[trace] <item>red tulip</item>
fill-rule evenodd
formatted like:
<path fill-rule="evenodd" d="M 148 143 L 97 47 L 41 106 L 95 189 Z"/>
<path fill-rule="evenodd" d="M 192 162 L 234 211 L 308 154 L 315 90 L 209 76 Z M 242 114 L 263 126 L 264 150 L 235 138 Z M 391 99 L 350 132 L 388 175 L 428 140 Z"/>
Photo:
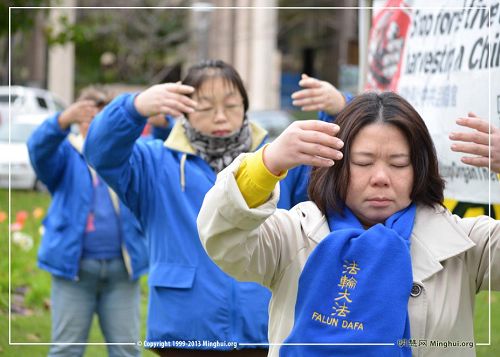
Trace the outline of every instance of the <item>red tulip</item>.
<path fill-rule="evenodd" d="M 24 225 L 25 222 L 29 215 L 27 211 L 18 211 L 16 215 L 16 222 L 22 224 L 20 225 Z"/>

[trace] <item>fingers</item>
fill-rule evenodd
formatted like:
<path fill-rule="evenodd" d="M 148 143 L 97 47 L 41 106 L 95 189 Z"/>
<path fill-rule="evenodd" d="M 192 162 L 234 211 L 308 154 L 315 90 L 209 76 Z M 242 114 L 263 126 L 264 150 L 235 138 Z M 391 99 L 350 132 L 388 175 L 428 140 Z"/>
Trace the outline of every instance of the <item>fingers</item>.
<path fill-rule="evenodd" d="M 479 118 L 472 113 L 469 113 L 469 117 L 462 118 L 458 118 L 456 121 L 457 124 L 466 127 L 477 130 L 484 133 L 489 133 L 489 129 L 490 127 L 489 123 L 485 120 Z M 493 132 L 497 129 L 493 126 L 491 126 L 491 132 Z"/>
<path fill-rule="evenodd" d="M 291 97 L 291 98 L 295 100 L 308 99 L 313 97 L 317 97 L 322 95 L 322 91 L 318 88 L 310 88 L 306 89 L 303 89 L 293 93 Z"/>
<path fill-rule="evenodd" d="M 324 95 L 321 89 L 306 89 L 293 93 L 292 96 L 293 102 L 291 103 L 295 106 L 302 107 L 302 110 L 310 110 L 305 108 L 318 107 L 323 107 L 325 103 Z"/>
<path fill-rule="evenodd" d="M 299 149 L 301 154 L 311 157 L 321 158 L 328 161 L 337 161 L 342 159 L 343 155 L 340 151 L 332 147 L 315 143 L 302 142 Z"/>
<path fill-rule="evenodd" d="M 344 144 L 336 135 L 340 129 L 338 125 L 317 120 L 294 121 L 279 137 L 268 146 L 263 155 L 264 163 L 272 173 L 277 174 L 302 164 L 315 166 L 326 167 L 334 165 L 334 161 L 342 159 L 343 155 L 340 151 Z"/>
<path fill-rule="evenodd" d="M 449 138 L 454 141 L 457 141 L 473 143 L 484 145 L 488 145 L 489 143 L 489 135 L 485 133 L 477 131 L 473 132 L 453 132 L 449 134 Z"/>
<path fill-rule="evenodd" d="M 459 141 L 474 143 L 484 145 L 489 145 L 489 139 L 490 129 L 491 127 L 491 133 L 497 132 L 496 128 L 492 126 L 486 121 L 477 117 L 474 113 L 468 113 L 469 116 L 464 118 L 460 118 L 456 120 L 456 124 L 472 129 L 477 130 L 473 132 L 452 132 L 449 136 L 450 140 Z"/>
<path fill-rule="evenodd" d="M 300 107 L 303 111 L 318 110 L 316 109 L 310 109 L 313 108 L 317 108 L 321 109 L 324 107 L 325 103 L 320 99 L 322 98 L 303 98 L 305 99 L 297 100 L 293 100 L 292 104 L 295 106 Z"/>
<path fill-rule="evenodd" d="M 194 92 L 194 88 L 190 86 L 177 83 L 167 83 L 153 86 L 144 91 L 137 96 L 134 101 L 136 108 L 141 115 L 148 117 L 159 113 L 168 114 L 175 116 L 179 116 L 183 113 L 193 113 L 197 105 L 196 101 L 186 96 Z"/>
<path fill-rule="evenodd" d="M 92 121 L 94 117 L 98 114 L 99 110 L 96 108 L 87 108 L 78 118 L 79 120 L 77 121 L 82 122 L 88 122 Z"/>
<path fill-rule="evenodd" d="M 499 148 L 500 138 L 500 131 L 495 127 L 471 112 L 469 112 L 467 117 L 456 119 L 456 124 L 475 130 L 475 131 L 466 133 L 454 132 L 449 135 L 450 139 L 456 141 L 451 146 L 451 150 L 455 152 L 460 152 L 466 154 L 475 155 L 475 157 L 462 157 L 461 161 L 465 164 L 477 167 L 488 167 L 493 171 L 498 173 L 500 170 L 499 160 L 500 152 Z"/>
<path fill-rule="evenodd" d="M 489 159 L 484 157 L 462 157 L 461 160 L 464 164 L 473 165 L 471 166 L 480 167 L 489 167 Z"/>
<path fill-rule="evenodd" d="M 183 115 L 183 111 L 175 108 L 167 104 L 164 105 L 160 106 L 159 107 L 158 112 L 163 115 L 170 115 L 173 117 L 179 117 Z"/>
<path fill-rule="evenodd" d="M 90 100 L 84 100 L 74 103 L 69 110 L 69 114 L 74 118 L 74 122 L 90 122 L 93 118 L 99 112 L 99 108 L 96 106 L 94 101 Z"/>
<path fill-rule="evenodd" d="M 322 82 L 314 78 L 310 77 L 303 73 L 301 79 L 298 84 L 304 89 L 294 92 L 291 97 L 293 100 L 292 104 L 295 106 L 302 107 L 302 110 L 306 111 L 313 110 L 319 110 L 323 109 L 325 103 L 324 94 L 324 88 L 322 88 Z"/>
<path fill-rule="evenodd" d="M 339 150 L 345 145 L 340 139 L 335 136 L 339 130 L 338 124 L 327 123 L 320 121 L 312 120 L 299 123 L 299 127 L 301 130 L 298 135 L 298 152 L 303 155 L 300 161 L 306 164 L 317 166 L 331 166 L 334 164 L 334 160 L 338 160 L 342 159 L 343 155 Z"/>
<path fill-rule="evenodd" d="M 89 123 L 99 111 L 93 100 L 81 100 L 83 101 L 78 101 L 72 104 L 61 113 L 58 118 L 58 122 L 60 126 L 63 130 L 67 129 L 71 124 L 76 123 Z"/>
<path fill-rule="evenodd" d="M 299 84 L 303 89 L 293 93 L 291 97 L 293 101 L 292 104 L 299 107 L 304 111 L 324 111 L 331 115 L 337 114 L 345 105 L 345 99 L 341 93 L 331 84 L 303 74 Z"/>
<path fill-rule="evenodd" d="M 295 122 L 298 127 L 303 130 L 310 130 L 324 133 L 332 136 L 336 136 L 340 129 L 340 127 L 336 124 L 322 121 L 318 120 L 304 120 Z"/>
<path fill-rule="evenodd" d="M 299 84 L 299 86 L 307 88 L 317 88 L 321 87 L 321 81 L 320 81 L 317 79 L 309 76 L 305 74 L 302 74 L 301 79 L 298 84 Z"/>
<path fill-rule="evenodd" d="M 319 156 L 304 154 L 298 156 L 298 158 L 302 164 L 307 165 L 319 167 L 329 167 L 334 165 L 336 161 Z"/>
<path fill-rule="evenodd" d="M 194 93 L 194 87 L 187 85 L 181 84 L 181 82 L 176 82 L 178 83 L 169 83 L 165 84 L 166 89 L 169 91 L 187 95 Z"/>
<path fill-rule="evenodd" d="M 76 107 L 83 107 L 94 106 L 95 108 L 95 101 L 91 100 L 82 100 L 75 102 L 73 105 Z"/>
<path fill-rule="evenodd" d="M 334 154 L 331 156 L 325 156 L 334 159 L 342 159 L 342 154 L 338 150 L 343 149 L 344 143 L 338 138 L 321 132 L 308 130 L 305 130 L 300 133 L 300 140 L 306 143 L 333 149 L 335 152 L 331 151 L 327 151 Z M 317 153 L 317 155 L 324 156 L 320 154 L 322 153 Z"/>
<path fill-rule="evenodd" d="M 487 145 L 483 145 L 472 143 L 455 143 L 451 145 L 451 150 L 455 152 L 459 152 L 467 154 L 475 155 L 484 157 L 487 161 L 488 160 L 489 154 L 489 146 Z"/>
<path fill-rule="evenodd" d="M 196 101 L 195 101 L 186 95 L 194 93 L 194 88 L 190 86 L 177 83 L 175 84 L 167 84 L 165 88 L 166 90 L 166 101 L 174 101 L 178 102 L 173 109 L 179 110 L 190 113 L 194 111 L 197 105 Z"/>
<path fill-rule="evenodd" d="M 90 100 L 81 100 L 83 101 L 78 101 L 71 105 L 68 109 L 70 109 L 75 112 L 92 111 L 97 111 L 98 109 L 94 101 Z"/>
<path fill-rule="evenodd" d="M 461 160 L 464 164 L 466 164 L 477 167 L 483 167 L 491 169 L 493 172 L 500 173 L 500 166 L 499 164 L 489 160 L 488 158 L 484 157 L 462 157 Z"/>
<path fill-rule="evenodd" d="M 187 113 L 191 113 L 195 111 L 196 106 L 196 102 L 186 96 L 173 93 L 169 93 L 160 99 L 160 109 L 162 113 L 165 113 L 165 108 L 169 108 L 174 111 L 182 112 Z"/>

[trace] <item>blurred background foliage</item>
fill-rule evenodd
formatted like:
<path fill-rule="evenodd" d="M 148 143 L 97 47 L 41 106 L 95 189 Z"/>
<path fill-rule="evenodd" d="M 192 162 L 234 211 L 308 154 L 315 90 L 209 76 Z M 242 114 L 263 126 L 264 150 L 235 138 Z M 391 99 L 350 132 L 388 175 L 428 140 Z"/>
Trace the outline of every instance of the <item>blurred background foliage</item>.
<path fill-rule="evenodd" d="M 24 9 L 11 9 L 11 17 L 12 83 L 29 84 L 30 74 L 25 65 L 35 36 L 43 35 L 48 47 L 71 43 L 75 44 L 75 86 L 79 89 L 93 83 L 122 83 L 147 85 L 152 82 L 161 81 L 165 75 L 181 61 L 184 53 L 181 45 L 186 42 L 189 33 L 186 24 L 188 11 L 158 11 L 152 6 L 176 6 L 182 1 L 130 0 L 126 2 L 115 0 L 106 0 L 106 7 L 140 6 L 149 7 L 138 11 L 134 9 L 110 9 L 102 8 L 102 1 L 90 0 L 83 2 L 83 6 L 88 7 L 77 12 L 76 22 L 72 24 L 66 17 L 62 16 L 57 19 L 57 26 L 62 29 L 58 31 L 46 21 L 50 13 L 51 9 L 25 9 L 30 6 L 55 6 L 59 2 L 46 0 L 10 0 L 0 3 L 0 58 L 2 63 L 8 64 L 9 36 L 9 6 L 22 6 Z M 0 84 L 8 84 L 8 65 L 0 70 Z"/>

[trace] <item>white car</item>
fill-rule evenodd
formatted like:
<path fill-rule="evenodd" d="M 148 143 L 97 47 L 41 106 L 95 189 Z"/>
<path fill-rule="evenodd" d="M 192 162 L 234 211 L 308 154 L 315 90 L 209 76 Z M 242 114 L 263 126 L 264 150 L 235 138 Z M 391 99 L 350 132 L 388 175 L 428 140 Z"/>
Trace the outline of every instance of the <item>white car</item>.
<path fill-rule="evenodd" d="M 10 177 L 12 189 L 32 189 L 43 190 L 44 186 L 37 178 L 30 162 L 27 145 L 27 141 L 32 132 L 49 116 L 42 114 L 36 115 L 22 115 L 17 117 L 16 120 L 11 122 L 10 129 L 10 144 L 9 141 L 9 127 L 8 122 L 0 127 L 0 188 L 9 188 L 9 163 L 10 165 Z"/>
<path fill-rule="evenodd" d="M 64 103 L 56 96 L 49 91 L 37 88 L 18 86 L 11 86 L 9 92 L 9 86 L 0 86 L 0 126 L 5 125 L 9 119 L 9 94 L 10 92 L 11 121 L 16 120 L 18 115 L 33 114 L 43 114 L 47 116 L 64 109 L 65 107 Z"/>

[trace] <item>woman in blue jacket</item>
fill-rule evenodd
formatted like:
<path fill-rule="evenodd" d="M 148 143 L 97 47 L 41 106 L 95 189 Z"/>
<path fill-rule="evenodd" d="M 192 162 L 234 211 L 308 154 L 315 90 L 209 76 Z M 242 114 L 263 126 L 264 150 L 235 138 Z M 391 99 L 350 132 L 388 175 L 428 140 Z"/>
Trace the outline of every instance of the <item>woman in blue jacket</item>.
<path fill-rule="evenodd" d="M 79 100 L 62 112 L 50 117 L 37 128 L 28 141 L 30 159 L 39 179 L 46 185 L 52 196 L 52 202 L 44 222 L 44 233 L 38 256 L 38 266 L 52 274 L 51 295 L 52 325 L 52 343 L 86 343 L 94 312 L 98 314 L 100 326 L 106 341 L 110 343 L 127 343 L 139 340 L 140 324 L 139 312 L 140 304 L 140 294 L 139 277 L 147 272 L 148 260 L 145 238 L 138 222 L 129 210 L 87 164 L 82 154 L 82 146 L 90 122 L 106 100 L 106 93 L 98 89 L 90 89 L 82 94 Z M 48 356 L 81 356 L 84 352 L 85 345 L 52 345 Z M 133 345 L 108 345 L 109 356 L 140 356 L 140 349 Z M 70 134 L 69 126 L 74 123 L 80 124 L 80 135 Z"/>
<path fill-rule="evenodd" d="M 221 271 L 209 258 L 200 244 L 196 224 L 196 219 L 206 192 L 214 185 L 217 173 L 231 163 L 240 153 L 257 150 L 263 146 L 266 139 L 266 132 L 245 118 L 249 103 L 247 94 L 240 77 L 233 67 L 221 61 L 206 61 L 191 68 L 182 84 L 167 83 L 153 86 L 138 95 L 122 95 L 109 104 L 96 118 L 90 127 L 84 150 L 87 160 L 137 216 L 148 234 L 150 270 L 148 279 L 150 288 L 147 340 L 143 344 L 166 356 L 190 355 L 203 356 L 207 353 L 212 356 L 215 349 L 219 355 L 231 350 L 232 355 L 263 356 L 268 353 L 264 346 L 255 344 L 267 344 L 267 332 L 269 291 L 253 283 L 238 282 Z M 305 166 L 290 171 L 281 186 L 280 208 L 289 208 L 307 198 L 306 187 L 309 174 Z M 178 120 L 166 141 L 135 142 L 149 117 L 158 113 L 176 116 L 184 114 L 186 118 Z"/>

